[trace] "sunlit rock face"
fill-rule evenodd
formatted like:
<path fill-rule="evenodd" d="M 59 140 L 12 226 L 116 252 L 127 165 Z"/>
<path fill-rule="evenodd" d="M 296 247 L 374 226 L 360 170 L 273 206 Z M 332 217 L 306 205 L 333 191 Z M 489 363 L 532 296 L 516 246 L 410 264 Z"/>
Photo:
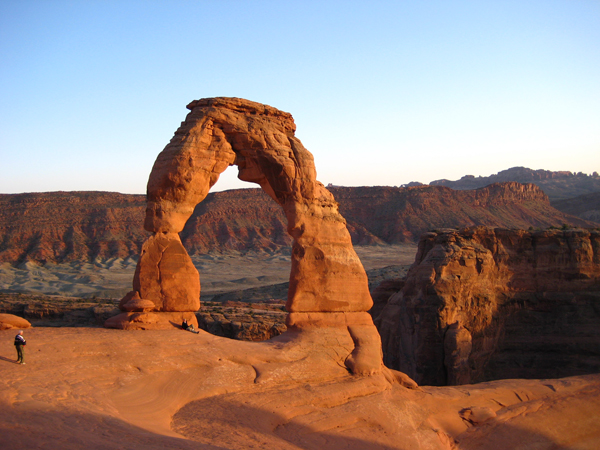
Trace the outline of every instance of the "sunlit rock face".
<path fill-rule="evenodd" d="M 177 233 L 181 231 L 197 204 L 203 200 L 222 172 L 230 165 L 238 165 L 240 180 L 258 183 L 284 210 L 288 223 L 288 233 L 294 238 L 288 308 L 290 312 L 334 311 L 367 311 L 372 303 L 366 284 L 366 274 L 352 247 L 346 224 L 331 193 L 317 180 L 313 157 L 294 135 L 295 125 L 291 115 L 268 106 L 236 98 L 215 98 L 195 101 L 189 104 L 190 113 L 171 141 L 156 160 L 148 184 L 148 204 L 144 228 L 154 233 Z"/>
<path fill-rule="evenodd" d="M 584 229 L 535 231 L 496 229 L 479 227 L 460 231 L 451 230 L 428 233 L 422 236 L 416 258 L 401 289 L 391 296 L 376 320 L 382 338 L 386 365 L 406 373 L 420 383 L 433 385 L 464 384 L 502 378 L 552 378 L 600 372 L 600 266 L 600 232 Z"/>
<path fill-rule="evenodd" d="M 379 337 L 367 313 L 368 323 L 363 323 L 365 318 L 336 321 L 322 320 L 312 321 L 310 313 L 364 313 L 372 307 L 366 273 L 352 246 L 350 236 L 333 195 L 317 180 L 313 157 L 295 136 L 295 126 L 292 116 L 269 106 L 236 98 L 213 98 L 194 101 L 187 106 L 191 111 L 168 145 L 159 155 L 150 174 L 147 190 L 147 207 L 144 227 L 154 234 L 144 246 L 134 281 L 134 292 L 122 302 L 124 306 L 135 295 L 154 302 L 158 311 L 188 311 L 198 303 L 199 292 L 198 277 L 185 257 L 177 237 L 196 207 L 206 196 L 227 166 L 238 165 L 240 180 L 256 183 L 283 208 L 288 223 L 287 230 L 293 239 L 291 272 L 287 306 L 289 313 L 297 314 L 291 322 L 300 329 L 325 323 L 339 327 L 346 327 L 357 349 L 347 361 L 354 372 L 363 374 L 380 371 L 381 362 Z M 371 352 L 365 346 L 374 346 Z"/>

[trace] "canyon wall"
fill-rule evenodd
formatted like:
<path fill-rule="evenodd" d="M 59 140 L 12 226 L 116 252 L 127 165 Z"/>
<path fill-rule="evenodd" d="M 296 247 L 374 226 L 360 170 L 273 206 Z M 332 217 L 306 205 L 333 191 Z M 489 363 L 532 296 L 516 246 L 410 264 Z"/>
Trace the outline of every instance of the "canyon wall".
<path fill-rule="evenodd" d="M 130 195 L 111 192 L 91 192 L 59 192 L 12 194 L 0 194 L 0 261 L 15 264 L 28 261 L 57 263 L 75 261 L 90 261 L 96 258 L 124 258 L 139 254 L 142 244 L 149 234 L 142 227 L 145 205 L 145 195 Z"/>
<path fill-rule="evenodd" d="M 427 233 L 421 239 L 415 262 L 409 271 L 400 290 L 390 297 L 375 321 L 382 338 L 385 362 L 388 367 L 405 372 L 420 384 L 436 385 L 472 383 L 501 378 L 552 378 L 600 372 L 600 230 L 562 230 L 528 231 L 477 227 L 460 231 L 451 230 Z"/>
<path fill-rule="evenodd" d="M 509 228 L 546 227 L 567 225 L 597 228 L 597 223 L 584 220 L 559 211 L 551 206 L 545 194 L 537 186 L 515 183 L 502 183 L 470 191 L 458 191 L 445 187 L 424 186 L 407 188 L 383 187 L 330 187 L 345 220 L 354 245 L 390 244 L 417 241 L 422 233 L 433 229 L 470 227 L 480 225 Z M 19 264 L 26 261 L 58 263 L 99 259 L 137 257 L 148 234 L 143 228 L 146 196 L 101 192 L 54 192 L 50 193 L 0 194 L 0 262 Z M 229 251 L 278 251 L 291 248 L 292 239 L 287 232 L 286 219 L 282 208 L 260 189 L 242 189 L 208 194 L 204 201 L 197 205 L 180 234 L 181 241 L 190 255 Z"/>

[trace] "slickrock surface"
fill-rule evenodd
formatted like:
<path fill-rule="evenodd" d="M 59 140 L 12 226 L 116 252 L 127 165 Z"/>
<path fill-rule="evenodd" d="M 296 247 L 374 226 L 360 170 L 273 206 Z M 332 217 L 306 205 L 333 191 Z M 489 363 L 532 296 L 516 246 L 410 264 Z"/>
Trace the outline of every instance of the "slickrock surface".
<path fill-rule="evenodd" d="M 600 236 L 600 232 L 579 229 L 535 231 L 496 229 L 480 227 L 460 231 L 452 230 L 425 234 L 420 243 L 415 263 L 411 268 L 400 291 L 391 296 L 376 320 L 382 338 L 386 365 L 406 373 L 420 383 L 437 385 L 466 383 L 503 378 L 546 378 L 600 372 Z"/>
<path fill-rule="evenodd" d="M 121 448 L 133 450 L 176 449 L 245 450 L 249 448 L 265 448 L 319 450 L 358 449 L 446 450 L 455 449 L 569 449 L 592 450 L 600 447 L 600 376 L 594 375 L 554 380 L 508 380 L 456 387 L 424 387 L 408 389 L 382 374 L 369 377 L 351 377 L 343 363 L 344 353 L 354 345 L 339 334 L 318 335 L 304 334 L 302 340 L 283 335 L 266 343 L 232 341 L 202 332 L 198 335 L 182 331 L 134 331 L 82 328 L 34 328 L 26 330 L 26 366 L 15 365 L 14 330 L 0 331 L 0 449 L 17 450 L 28 448 L 71 450 Z"/>

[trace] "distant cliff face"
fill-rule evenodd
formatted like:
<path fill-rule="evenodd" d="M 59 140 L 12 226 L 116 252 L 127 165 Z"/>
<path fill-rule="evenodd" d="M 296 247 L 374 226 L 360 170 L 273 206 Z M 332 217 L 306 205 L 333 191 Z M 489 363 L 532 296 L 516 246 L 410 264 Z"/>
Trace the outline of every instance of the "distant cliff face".
<path fill-rule="evenodd" d="M 583 219 L 600 223 L 600 192 L 597 192 L 589 194 L 583 195 L 577 197 L 564 200 L 560 200 L 552 202 L 553 207 L 565 213 L 577 216 Z"/>
<path fill-rule="evenodd" d="M 546 194 L 535 185 L 510 182 L 493 184 L 483 188 L 467 191 L 459 191 L 439 186 L 421 186 L 406 188 L 380 187 L 347 187 L 329 188 L 340 205 L 340 211 L 346 219 L 355 244 L 416 242 L 424 232 L 434 229 L 461 228 L 481 225 L 494 227 L 519 228 L 560 226 L 564 224 L 585 227 L 593 227 L 599 225 L 563 213 L 551 207 Z"/>
<path fill-rule="evenodd" d="M 141 244 L 149 234 L 142 229 L 145 206 L 145 195 L 130 195 L 107 192 L 50 192 L 43 193 L 9 194 L 0 195 L 0 262 L 16 263 L 27 260 L 42 262 L 64 262 L 78 260 L 88 261 L 97 258 L 118 257 L 122 258 L 139 254 Z"/>
<path fill-rule="evenodd" d="M 456 191 L 445 187 L 421 186 L 406 188 L 382 187 L 339 187 L 330 189 L 339 204 L 355 245 L 388 244 L 417 241 L 422 233 L 434 229 L 467 227 L 480 225 L 517 228 L 560 226 L 566 224 L 591 228 L 599 225 L 563 213 L 551 207 L 545 194 L 533 184 L 501 183 L 471 191 Z M 143 228 L 145 196 L 102 192 L 56 192 L 52 193 L 0 194 L 0 262 L 18 263 L 28 260 L 40 262 L 62 262 L 114 258 L 137 257 L 148 234 Z M 210 193 L 197 207 L 180 235 L 189 255 L 228 251 L 275 251 L 289 248 L 291 240 L 286 231 L 286 220 L 279 206 L 258 188 Z"/>
<path fill-rule="evenodd" d="M 416 261 L 409 271 L 400 291 L 391 296 L 376 320 L 382 339 L 386 366 L 405 372 L 419 383 L 432 385 L 463 384 L 503 378 L 554 378 L 600 371 L 600 238 L 600 231 L 568 230 L 523 231 L 479 227 L 467 230 L 424 234 L 420 242 Z"/>
<path fill-rule="evenodd" d="M 565 171 L 534 170 L 522 167 L 514 167 L 486 177 L 467 175 L 456 181 L 452 181 L 445 179 L 433 181 L 429 185 L 436 186 L 444 186 L 459 190 L 470 190 L 486 186 L 493 183 L 506 182 L 533 183 L 542 189 L 552 201 L 565 199 L 600 191 L 600 175 L 596 172 L 590 175 Z"/>
<path fill-rule="evenodd" d="M 182 242 L 190 255 L 206 253 L 213 251 L 225 251 L 229 250 L 242 251 L 254 250 L 259 251 L 275 251 L 291 246 L 291 239 L 286 230 L 287 222 L 281 207 L 260 189 L 242 189 L 209 194 L 205 200 L 196 207 L 194 212 L 181 233 Z"/>

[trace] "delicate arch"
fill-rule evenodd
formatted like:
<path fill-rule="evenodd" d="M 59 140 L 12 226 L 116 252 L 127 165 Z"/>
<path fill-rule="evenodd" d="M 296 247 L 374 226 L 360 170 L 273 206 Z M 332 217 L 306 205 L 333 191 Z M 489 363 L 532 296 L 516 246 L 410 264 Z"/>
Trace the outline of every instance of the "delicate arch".
<path fill-rule="evenodd" d="M 197 204 L 203 200 L 222 172 L 230 165 L 238 165 L 240 180 L 258 183 L 284 210 L 288 223 L 288 233 L 293 237 L 292 264 L 287 309 L 292 312 L 368 311 L 372 305 L 366 274 L 352 246 L 345 222 L 332 195 L 316 178 L 316 172 L 312 155 L 294 135 L 295 125 L 291 115 L 266 105 L 235 98 L 213 98 L 194 101 L 187 106 L 191 111 L 170 142 L 157 158 L 148 181 L 145 229 L 155 233 L 176 233 L 181 231 Z"/>
<path fill-rule="evenodd" d="M 317 180 L 313 157 L 294 135 L 295 125 L 291 115 L 268 106 L 236 98 L 213 98 L 194 101 L 187 106 L 191 111 L 170 142 L 158 156 L 148 182 L 145 228 L 154 234 L 144 243 L 133 281 L 133 290 L 121 300 L 120 307 L 125 312 L 106 321 L 106 327 L 133 329 L 169 328 L 185 319 L 197 325 L 194 312 L 199 309 L 200 283 L 198 274 L 178 235 L 198 204 L 204 199 L 223 171 L 230 165 L 238 165 L 240 180 L 258 183 L 283 209 L 288 223 L 288 232 L 293 238 L 286 324 L 293 330 L 321 329 L 323 346 L 335 345 L 350 352 L 343 360 L 352 373 L 363 375 L 377 373 L 383 368 L 380 337 L 368 312 L 372 305 L 366 273 L 352 246 L 346 224 L 331 193 Z M 335 336 L 330 343 L 325 336 Z"/>

